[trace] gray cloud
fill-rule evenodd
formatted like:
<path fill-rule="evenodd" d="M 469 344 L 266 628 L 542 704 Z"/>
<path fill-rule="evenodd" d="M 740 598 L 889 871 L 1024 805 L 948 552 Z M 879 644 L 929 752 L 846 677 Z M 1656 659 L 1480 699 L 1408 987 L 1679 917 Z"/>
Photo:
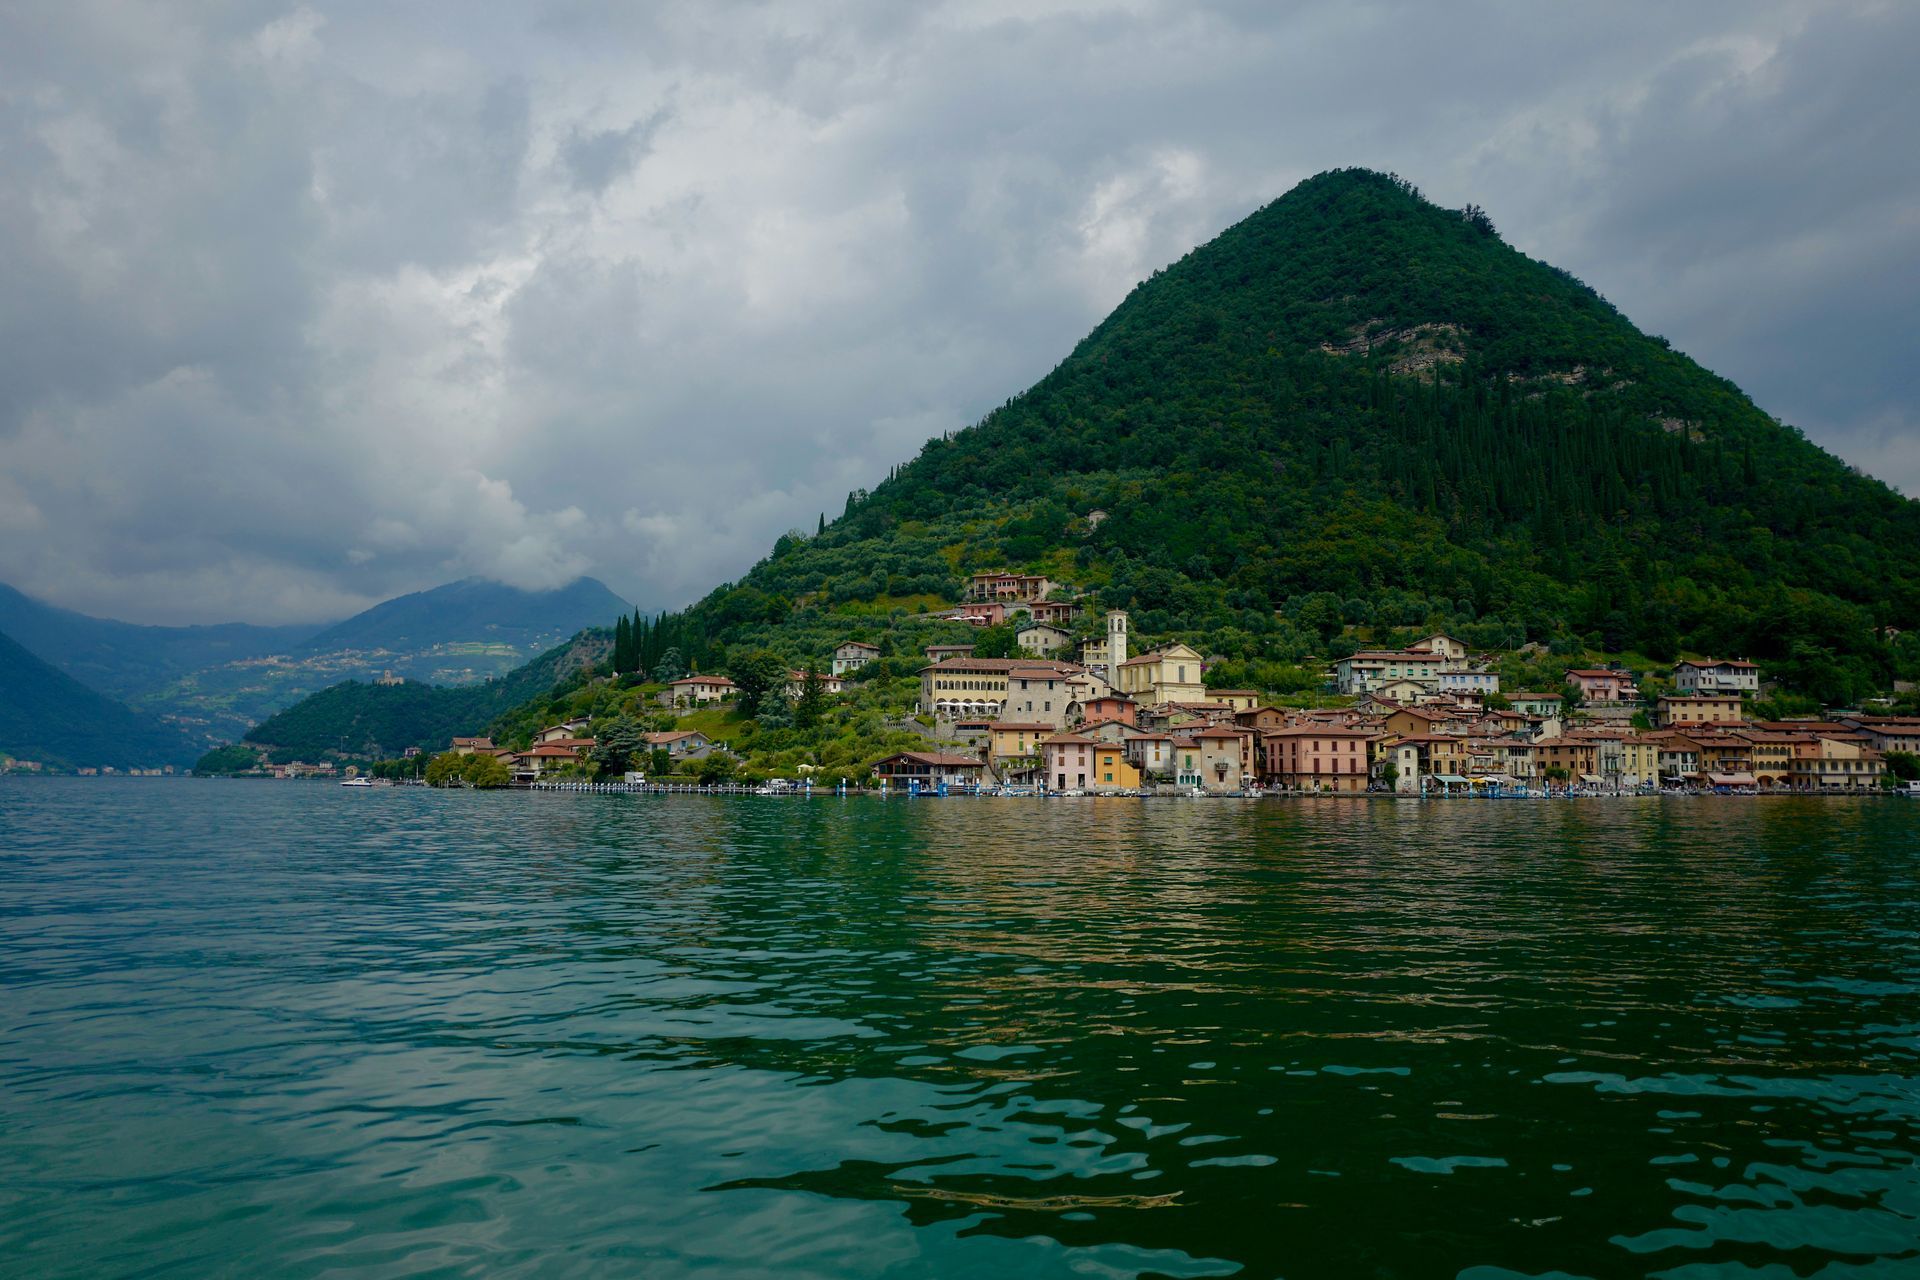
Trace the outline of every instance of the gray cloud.
<path fill-rule="evenodd" d="M 0 579 L 76 608 L 157 621 L 315 618 L 471 571 L 538 586 L 587 570 L 649 605 L 679 604 L 742 570 L 783 530 L 832 511 L 935 433 L 964 425 L 1046 371 L 1138 280 L 1314 171 L 1354 163 L 1398 170 L 1443 202 L 1484 204 L 1514 244 L 1568 268 L 1843 457 L 1920 493 L 1920 434 L 1910 336 L 1920 318 L 1920 165 L 1900 134 L 1920 105 L 1904 56 L 1920 44 L 1920 14 L 1906 7 L 1773 2 L 1614 6 L 1580 15 L 1532 5 L 1179 4 L 1155 0 L 634 6 L 575 0 L 527 9 L 447 3 L 406 6 L 43 6 L 0 13 L 0 272 Z"/>

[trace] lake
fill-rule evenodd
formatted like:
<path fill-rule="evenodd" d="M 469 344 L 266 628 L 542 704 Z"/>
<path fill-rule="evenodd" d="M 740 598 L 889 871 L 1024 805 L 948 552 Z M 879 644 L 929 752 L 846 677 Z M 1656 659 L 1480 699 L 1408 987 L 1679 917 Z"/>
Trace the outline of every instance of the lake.
<path fill-rule="evenodd" d="M 159 779 L 0 780 L 0 1274 L 26 1276 L 1290 1276 L 1890 1277 L 1920 1275 L 1920 804 L 1884 799 L 1721 798 L 1566 801 L 825 799 L 484 793 Z"/>

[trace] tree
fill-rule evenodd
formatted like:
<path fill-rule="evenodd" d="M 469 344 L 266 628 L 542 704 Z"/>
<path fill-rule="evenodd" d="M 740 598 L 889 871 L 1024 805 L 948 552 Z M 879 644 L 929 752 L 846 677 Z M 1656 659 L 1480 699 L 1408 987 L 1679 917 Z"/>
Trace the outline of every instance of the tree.
<path fill-rule="evenodd" d="M 1920 755 L 1907 752 L 1892 751 L 1886 754 L 1885 759 L 1888 774 L 1901 781 L 1911 781 L 1920 780 Z"/>
<path fill-rule="evenodd" d="M 671 753 L 666 747 L 654 747 L 651 753 L 650 762 L 650 773 L 655 776 L 662 776 L 670 774 L 673 770 L 673 761 Z"/>
<path fill-rule="evenodd" d="M 661 654 L 650 673 L 656 682 L 669 682 L 687 675 L 687 665 L 679 647 L 668 647 Z"/>
<path fill-rule="evenodd" d="M 622 775 L 632 768 L 635 757 L 644 757 L 647 750 L 645 725 L 631 714 L 623 713 L 615 718 L 599 732 L 594 746 L 588 753 L 588 758 L 602 775 Z"/>
<path fill-rule="evenodd" d="M 788 666 L 782 658 L 771 650 L 762 648 L 746 651 L 731 661 L 726 673 L 739 689 L 739 704 L 750 712 L 761 707 L 762 701 L 768 691 L 782 689 L 788 678 Z"/>
<path fill-rule="evenodd" d="M 817 726 L 824 712 L 825 694 L 825 681 L 817 670 L 810 669 L 805 672 L 794 709 L 794 722 L 800 729 L 810 730 Z"/>
<path fill-rule="evenodd" d="M 1017 655 L 1017 630 L 1010 624 L 981 628 L 976 634 L 974 657 L 979 658 L 1010 658 Z"/>
<path fill-rule="evenodd" d="M 1569 720 L 1583 703 L 1584 697 L 1579 686 L 1570 682 L 1562 687 L 1561 697 L 1562 717 Z"/>
<path fill-rule="evenodd" d="M 711 785 L 727 781 L 732 777 L 734 770 L 734 763 L 727 755 L 716 752 L 701 759 L 696 765 L 695 774 L 697 781 L 703 785 Z"/>
<path fill-rule="evenodd" d="M 766 730 L 784 729 L 791 726 L 793 719 L 785 694 L 784 688 L 776 686 L 765 691 L 754 711 L 754 719 L 760 728 Z"/>

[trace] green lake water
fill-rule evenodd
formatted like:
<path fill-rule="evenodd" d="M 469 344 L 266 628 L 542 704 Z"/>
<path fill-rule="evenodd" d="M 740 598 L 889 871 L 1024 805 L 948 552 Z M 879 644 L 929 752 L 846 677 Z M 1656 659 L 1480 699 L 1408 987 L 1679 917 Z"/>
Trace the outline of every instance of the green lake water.
<path fill-rule="evenodd" d="M 1713 798 L 1559 802 L 784 799 L 356 791 L 325 785 L 144 780 L 0 780 L 0 1276 L 1470 1277 L 1655 1275 L 1683 1280 L 1920 1277 L 1920 803 L 1875 799 Z"/>

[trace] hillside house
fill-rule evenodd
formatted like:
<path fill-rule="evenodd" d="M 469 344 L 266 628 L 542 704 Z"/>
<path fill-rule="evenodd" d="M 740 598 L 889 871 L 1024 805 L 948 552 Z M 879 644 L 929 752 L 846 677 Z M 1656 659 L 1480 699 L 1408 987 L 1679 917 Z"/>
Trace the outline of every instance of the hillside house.
<path fill-rule="evenodd" d="M 1342 694 L 1359 695 L 1371 692 L 1376 686 L 1397 680 L 1411 680 L 1425 687 L 1435 687 L 1440 672 L 1451 665 L 1451 660 L 1438 653 L 1405 651 L 1361 651 L 1335 661 L 1334 673 L 1336 691 Z"/>
<path fill-rule="evenodd" d="M 861 669 L 880 655 L 880 647 L 866 642 L 847 640 L 835 647 L 831 661 L 831 675 L 841 677 Z"/>
<path fill-rule="evenodd" d="M 1456 662 L 1463 662 L 1469 657 L 1469 650 L 1464 642 L 1443 633 L 1436 633 L 1407 646 L 1407 651 L 1432 653 Z"/>
<path fill-rule="evenodd" d="M 1065 628 L 1047 623 L 1036 622 L 1018 630 L 1016 634 L 1016 641 L 1020 648 L 1037 657 L 1050 657 L 1058 651 L 1070 649 L 1073 642 L 1073 634 Z"/>
<path fill-rule="evenodd" d="M 1046 600 L 1056 585 L 1043 575 L 1021 574 L 995 572 L 971 574 L 966 588 L 965 599 L 969 602 L 1030 602 Z"/>
<path fill-rule="evenodd" d="M 1588 669 L 1571 669 L 1566 672 L 1565 681 L 1577 689 L 1584 703 L 1612 703 L 1637 700 L 1639 695 L 1634 679 L 1628 672 L 1602 668 Z"/>
<path fill-rule="evenodd" d="M 689 675 L 668 683 L 662 697 L 663 702 L 676 707 L 702 706 L 721 702 L 737 694 L 738 689 L 729 678 L 712 675 Z"/>
<path fill-rule="evenodd" d="M 925 655 L 929 662 L 936 664 L 950 659 L 969 657 L 973 656 L 976 646 L 972 644 L 929 644 L 925 650 Z"/>
<path fill-rule="evenodd" d="M 700 731 L 680 731 L 656 732 L 645 734 L 644 741 L 649 749 L 666 749 L 671 759 L 699 759 L 711 754 L 717 746 Z"/>
<path fill-rule="evenodd" d="M 1663 727 L 1684 727 L 1717 724 L 1738 724 L 1743 722 L 1742 703 L 1738 695 L 1672 694 L 1661 696 L 1657 701 L 1656 722 Z"/>
<path fill-rule="evenodd" d="M 1701 661 L 1682 660 L 1674 665 L 1673 674 L 1675 688 L 1681 693 L 1734 694 L 1758 694 L 1760 673 L 1757 665 L 1743 660 L 1721 660 L 1709 658 Z"/>
<path fill-rule="evenodd" d="M 784 692 L 788 700 L 797 700 L 802 696 L 809 672 L 798 669 L 790 669 Z M 829 696 L 836 696 L 842 693 L 845 687 L 844 681 L 840 677 L 827 673 L 817 673 L 822 693 Z"/>

